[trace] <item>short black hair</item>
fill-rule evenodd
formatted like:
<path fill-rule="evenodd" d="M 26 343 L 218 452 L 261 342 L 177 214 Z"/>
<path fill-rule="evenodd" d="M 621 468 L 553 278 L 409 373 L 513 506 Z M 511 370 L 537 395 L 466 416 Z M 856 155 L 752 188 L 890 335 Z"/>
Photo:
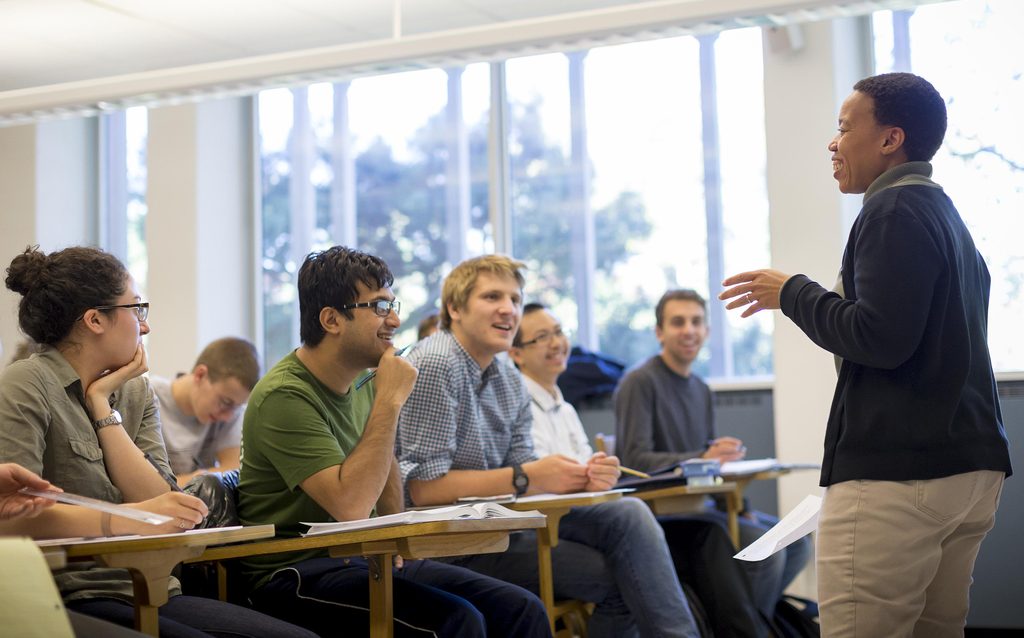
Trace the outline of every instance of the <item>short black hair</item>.
<path fill-rule="evenodd" d="M 56 345 L 69 336 L 75 324 L 87 310 L 100 306 L 110 305 L 126 291 L 129 274 L 123 264 L 114 256 L 95 247 L 75 246 L 46 254 L 37 245 L 29 247 L 13 259 L 7 270 L 6 287 L 22 296 L 19 305 L 19 325 L 26 335 L 38 344 Z M 102 312 L 113 313 L 109 309 Z"/>
<path fill-rule="evenodd" d="M 673 289 L 664 293 L 657 303 L 655 311 L 656 319 L 656 326 L 661 328 L 664 318 L 664 309 L 668 302 L 673 300 L 684 301 L 692 301 L 698 303 L 707 313 L 707 305 L 705 299 L 693 289 Z"/>
<path fill-rule="evenodd" d="M 548 309 L 543 303 L 537 302 L 531 302 L 524 305 L 522 311 L 522 318 L 534 312 Z M 514 337 L 512 347 L 521 347 L 522 342 L 521 329 L 521 324 Z"/>
<path fill-rule="evenodd" d="M 900 127 L 904 132 L 905 138 L 903 146 L 909 161 L 930 161 L 941 145 L 947 128 L 947 114 L 944 100 L 931 83 L 915 74 L 898 72 L 882 74 L 862 79 L 853 86 L 854 90 L 871 97 L 874 104 L 874 118 L 880 125 Z"/>
<path fill-rule="evenodd" d="M 313 348 L 319 344 L 326 335 L 320 323 L 320 311 L 326 307 L 337 308 L 355 302 L 358 295 L 357 285 L 360 281 L 368 288 L 379 289 L 392 286 L 394 277 L 386 263 L 378 257 L 342 246 L 335 246 L 322 251 L 308 253 L 298 273 L 298 286 L 300 317 L 300 338 L 303 344 Z M 348 319 L 353 319 L 352 310 L 339 311 Z"/>

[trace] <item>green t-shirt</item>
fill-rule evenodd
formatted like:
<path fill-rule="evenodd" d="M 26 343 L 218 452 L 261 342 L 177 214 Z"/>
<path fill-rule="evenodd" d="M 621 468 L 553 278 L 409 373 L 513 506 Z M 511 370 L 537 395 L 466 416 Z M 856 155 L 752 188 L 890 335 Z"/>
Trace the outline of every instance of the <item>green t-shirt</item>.
<path fill-rule="evenodd" d="M 275 524 L 278 536 L 295 537 L 307 529 L 299 522 L 327 522 L 335 520 L 316 501 L 301 490 L 300 483 L 317 472 L 342 462 L 360 440 L 374 400 L 374 384 L 366 384 L 359 390 L 340 395 L 328 388 L 311 373 L 292 352 L 275 365 L 256 385 L 248 402 L 243 425 L 238 511 L 242 523 L 246 525 Z M 328 555 L 324 549 L 249 558 L 241 561 L 242 571 L 252 588 L 259 587 L 277 570 L 300 561 Z"/>

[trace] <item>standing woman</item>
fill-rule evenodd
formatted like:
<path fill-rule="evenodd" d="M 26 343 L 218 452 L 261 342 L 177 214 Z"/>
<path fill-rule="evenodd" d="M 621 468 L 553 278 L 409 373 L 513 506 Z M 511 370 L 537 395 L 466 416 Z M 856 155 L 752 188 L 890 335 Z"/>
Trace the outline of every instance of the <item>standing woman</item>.
<path fill-rule="evenodd" d="M 68 491 L 174 517 L 172 521 L 158 527 L 84 508 L 58 504 L 34 516 L 4 523 L 0 533 L 19 533 L 38 538 L 181 532 L 194 527 L 208 511 L 201 500 L 172 490 L 159 471 L 170 472 L 161 436 L 158 408 L 146 378 L 147 360 L 140 338 L 149 332 L 147 303 L 142 302 L 134 281 L 118 259 L 96 248 L 74 247 L 45 255 L 36 246 L 15 257 L 7 270 L 6 287 L 21 295 L 18 321 L 23 332 L 43 347 L 39 353 L 9 366 L 0 373 L 0 462 L 15 462 Z M 169 602 L 160 609 L 160 634 L 165 637 L 236 636 L 310 636 L 304 631 L 251 610 L 204 598 L 181 596 L 178 582 L 172 578 Z M 129 626 L 133 623 L 133 590 L 128 571 L 80 562 L 54 574 L 67 608 Z"/>

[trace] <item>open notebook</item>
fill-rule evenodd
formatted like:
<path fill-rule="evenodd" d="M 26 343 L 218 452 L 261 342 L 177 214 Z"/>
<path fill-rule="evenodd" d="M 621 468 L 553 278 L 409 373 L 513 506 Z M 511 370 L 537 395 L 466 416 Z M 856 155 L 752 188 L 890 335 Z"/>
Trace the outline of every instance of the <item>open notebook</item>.
<path fill-rule="evenodd" d="M 435 521 L 471 519 L 508 518 L 544 518 L 537 510 L 523 511 L 514 511 L 494 502 L 479 502 L 431 509 L 408 511 L 371 518 L 340 522 L 318 523 L 301 522 L 311 528 L 302 536 L 311 536 L 346 531 L 377 528 Z"/>

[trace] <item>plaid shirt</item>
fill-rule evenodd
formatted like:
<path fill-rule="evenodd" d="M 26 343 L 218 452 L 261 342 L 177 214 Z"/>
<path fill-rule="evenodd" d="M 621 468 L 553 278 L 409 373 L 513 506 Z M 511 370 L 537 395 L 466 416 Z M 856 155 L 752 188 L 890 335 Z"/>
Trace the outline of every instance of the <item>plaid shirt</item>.
<path fill-rule="evenodd" d="M 439 331 L 414 348 L 408 357 L 419 372 L 415 387 L 400 413 L 397 452 L 404 480 L 432 480 L 442 477 L 450 470 L 490 470 L 535 460 L 531 434 L 532 419 L 529 399 L 518 371 L 503 357 L 497 357 L 484 371 L 448 331 Z"/>

